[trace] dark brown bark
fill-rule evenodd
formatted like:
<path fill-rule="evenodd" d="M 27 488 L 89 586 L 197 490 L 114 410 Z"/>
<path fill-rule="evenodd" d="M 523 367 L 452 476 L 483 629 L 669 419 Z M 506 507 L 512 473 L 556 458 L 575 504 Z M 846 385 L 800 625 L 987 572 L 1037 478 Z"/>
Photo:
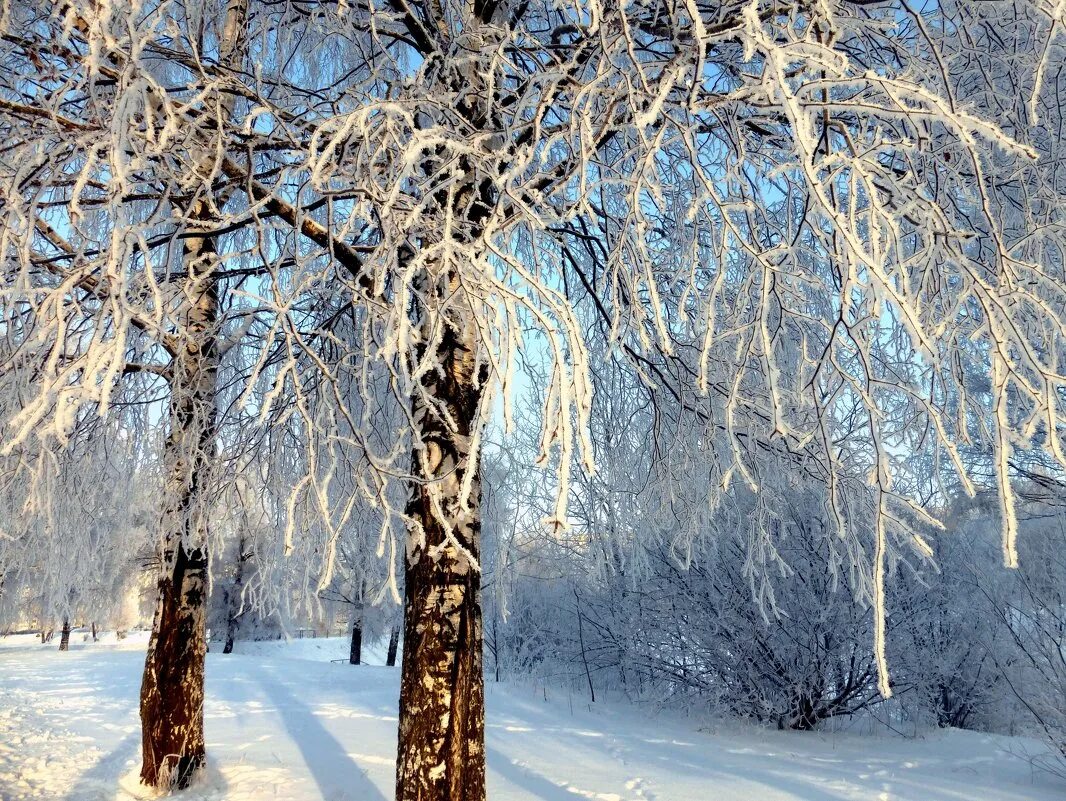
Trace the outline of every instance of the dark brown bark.
<path fill-rule="evenodd" d="M 203 481 L 208 470 L 207 453 L 213 443 L 214 383 L 213 369 L 207 368 L 211 374 L 191 399 L 176 395 L 171 407 L 176 407 L 164 458 L 169 462 L 168 497 L 163 517 L 164 541 L 156 609 L 142 680 L 140 710 L 142 726 L 142 782 L 158 789 L 184 788 L 205 761 L 203 724 L 204 658 L 206 651 L 206 587 L 208 562 Z M 190 436 L 197 440 L 193 453 L 187 451 Z"/>
<path fill-rule="evenodd" d="M 70 631 L 70 626 L 69 619 L 65 618 L 64 619 L 61 632 L 61 638 L 59 646 L 59 651 L 69 651 Z"/>
<path fill-rule="evenodd" d="M 480 576 L 475 570 L 460 571 L 424 557 L 406 571 L 405 627 L 401 685 L 400 738 L 396 801 L 481 801 L 484 797 L 484 706 L 481 643 Z M 440 544 L 442 538 L 434 537 L 435 544 Z"/>
<path fill-rule="evenodd" d="M 180 295 L 174 355 L 169 373 L 170 393 L 170 433 L 164 449 L 164 477 L 160 572 L 156 613 L 146 658 L 141 690 L 142 754 L 141 781 L 160 790 L 186 787 L 206 759 L 204 739 L 204 658 L 207 650 L 205 601 L 208 572 L 208 522 L 211 473 L 215 457 L 218 351 L 218 259 L 213 239 L 192 237 L 183 240 Z M 226 69 L 238 69 L 246 58 L 248 0 L 227 0 L 218 48 L 218 61 Z M 226 197 L 208 198 L 197 192 L 191 206 L 185 210 L 189 220 L 212 222 Z M 221 92 L 218 99 L 222 120 L 233 116 L 235 96 Z M 203 174 L 211 173 L 214 157 L 208 148 Z"/>
<path fill-rule="evenodd" d="M 91 633 L 93 641 L 96 642 L 98 641 L 97 629 L 97 625 L 94 621 L 91 625 Z"/>
<path fill-rule="evenodd" d="M 399 629 L 396 625 L 391 628 L 387 652 L 386 666 L 391 667 L 395 667 L 398 647 Z"/>
<path fill-rule="evenodd" d="M 801 731 L 809 731 L 813 729 L 824 715 L 812 696 L 801 694 L 793 700 L 786 728 Z"/>
<path fill-rule="evenodd" d="M 359 665 L 361 661 L 362 629 L 362 612 L 357 608 L 353 614 L 349 659 L 349 663 L 353 665 Z"/>
<path fill-rule="evenodd" d="M 417 361 L 428 354 L 436 369 L 416 370 L 422 383 L 412 402 L 413 417 L 420 429 L 412 460 L 413 485 L 407 508 L 409 525 L 405 580 L 404 648 L 402 661 L 396 801 L 485 801 L 483 634 L 480 592 L 480 483 L 476 460 L 469 454 L 488 368 L 478 360 L 479 334 L 459 276 L 460 265 L 443 262 L 430 265 L 418 279 L 424 289 L 414 313 L 422 317 L 422 344 Z M 467 157 L 458 157 L 449 172 L 439 157 L 453 158 L 439 150 L 425 159 L 424 176 L 448 175 L 441 185 L 425 187 L 442 218 L 457 221 L 446 230 L 426 231 L 418 246 L 432 245 L 435 236 L 448 237 L 446 252 L 462 254 L 477 264 L 483 251 L 484 223 L 495 206 L 496 192 L 492 179 L 481 176 Z M 500 121 L 493 116 L 491 88 L 477 62 L 479 54 L 471 52 L 469 68 L 448 57 L 437 76 L 443 96 L 456 97 L 456 110 L 474 132 L 500 131 Z M 464 20 L 464 36 L 479 43 L 487 60 L 500 44 L 499 29 L 489 24 L 496 4 L 475 2 L 469 31 Z M 442 37 L 454 35 L 440 28 Z M 464 487 L 470 488 L 464 503 Z"/>
<path fill-rule="evenodd" d="M 167 558 L 173 565 L 159 580 L 157 609 L 145 665 L 140 704 L 142 727 L 142 760 L 141 779 L 145 784 L 162 789 L 181 789 L 188 785 L 196 771 L 204 765 L 206 758 L 203 723 L 204 681 L 204 658 L 206 651 L 204 591 L 206 587 L 208 560 L 206 550 L 199 548 L 190 549 L 175 541 L 173 556 Z"/>
<path fill-rule="evenodd" d="M 143 674 L 140 704 L 142 731 L 142 782 L 159 790 L 183 789 L 206 760 L 203 723 L 204 659 L 206 652 L 206 607 L 209 480 L 215 449 L 217 366 L 217 284 L 213 274 L 216 259 L 211 240 L 186 240 L 182 259 L 187 268 L 182 346 L 174 358 L 170 383 L 170 431 L 164 450 L 165 483 L 161 529 L 162 549 L 156 611 Z M 193 216 L 203 216 L 197 208 Z"/>
<path fill-rule="evenodd" d="M 240 614 L 241 594 L 244 576 L 244 563 L 249 556 L 245 553 L 246 539 L 243 532 L 239 539 L 235 571 L 234 582 L 227 599 L 227 621 L 226 636 L 223 653 L 228 654 L 232 653 L 236 636 Z"/>
<path fill-rule="evenodd" d="M 405 610 L 396 801 L 481 801 L 485 798 L 484 707 L 480 578 L 476 564 L 480 543 L 480 491 L 475 474 L 469 508 L 461 510 L 458 497 L 468 462 L 467 444 L 479 401 L 471 332 L 455 327 L 444 333 L 438 355 L 444 375 L 435 375 L 427 389 L 460 427 L 453 433 L 433 411 L 421 408 L 423 451 L 415 455 L 416 472 L 425 480 L 414 488 L 406 511 L 422 531 L 413 530 L 405 574 Z M 431 505 L 431 492 L 437 490 L 454 539 L 448 538 Z"/>

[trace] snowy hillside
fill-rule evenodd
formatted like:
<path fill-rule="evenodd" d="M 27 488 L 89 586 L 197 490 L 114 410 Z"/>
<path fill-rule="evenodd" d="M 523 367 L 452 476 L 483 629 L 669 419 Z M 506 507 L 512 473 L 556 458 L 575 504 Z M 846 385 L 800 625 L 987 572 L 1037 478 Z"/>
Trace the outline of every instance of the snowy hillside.
<path fill-rule="evenodd" d="M 1047 801 L 1064 797 L 1066 785 L 1011 754 L 1042 749 L 1037 742 L 951 730 L 916 740 L 849 735 L 808 734 L 733 727 L 727 732 L 701 730 L 692 722 L 647 716 L 641 709 L 586 704 L 542 689 L 487 684 L 489 795 L 493 801 L 700 801 Z M 358 667 L 328 661 L 346 656 L 345 639 L 238 644 L 239 654 L 209 654 L 206 717 L 210 768 L 195 788 L 180 796 L 186 801 L 384 801 L 392 799 L 399 671 L 380 666 L 380 654 L 370 651 L 371 664 Z M 28 635 L 0 638 L 0 797 L 5 801 L 115 801 L 150 797 L 137 780 L 140 736 L 136 695 L 143 663 L 144 636 L 86 644 L 77 632 L 66 655 Z"/>

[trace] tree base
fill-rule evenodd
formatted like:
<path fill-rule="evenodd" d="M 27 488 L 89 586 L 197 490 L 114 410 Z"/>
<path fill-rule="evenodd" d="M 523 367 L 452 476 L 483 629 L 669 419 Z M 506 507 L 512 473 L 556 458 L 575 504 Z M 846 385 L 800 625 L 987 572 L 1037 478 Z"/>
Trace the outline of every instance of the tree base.
<path fill-rule="evenodd" d="M 173 569 L 161 578 L 155 622 L 146 657 L 141 691 L 142 755 L 141 779 L 144 784 L 163 791 L 186 788 L 206 761 L 203 712 L 204 696 L 204 657 L 206 652 L 204 590 L 206 585 L 207 555 L 204 549 L 187 549 L 179 543 L 175 548 Z"/>
<path fill-rule="evenodd" d="M 206 754 L 196 754 L 194 755 L 168 756 L 155 766 L 155 770 L 150 770 L 147 764 L 142 764 L 141 782 L 146 785 L 162 791 L 187 789 L 192 783 L 196 775 L 206 764 Z"/>

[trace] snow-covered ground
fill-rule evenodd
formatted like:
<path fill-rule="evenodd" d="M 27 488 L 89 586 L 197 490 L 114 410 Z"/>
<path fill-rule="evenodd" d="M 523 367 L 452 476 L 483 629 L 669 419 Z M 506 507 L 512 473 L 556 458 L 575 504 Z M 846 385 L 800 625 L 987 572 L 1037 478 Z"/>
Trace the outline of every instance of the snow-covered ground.
<path fill-rule="evenodd" d="M 1035 770 L 1012 752 L 1040 750 L 1034 741 L 950 731 L 915 739 L 837 734 L 803 734 L 734 727 L 727 731 L 700 730 L 694 723 L 619 705 L 596 706 L 530 688 L 491 684 L 487 687 L 489 786 L 492 801 L 912 801 L 1041 801 L 1066 797 L 1066 783 Z M 185 801 L 319 801 L 385 801 L 392 798 L 398 669 L 330 663 L 346 656 L 347 642 L 331 639 L 245 645 L 242 654 L 209 654 L 206 723 L 211 769 L 197 787 L 182 796 Z M 139 742 L 137 699 L 144 636 L 87 644 L 79 631 L 66 654 L 27 635 L 0 638 L 0 799 L 66 801 L 145 798 L 136 780 Z"/>

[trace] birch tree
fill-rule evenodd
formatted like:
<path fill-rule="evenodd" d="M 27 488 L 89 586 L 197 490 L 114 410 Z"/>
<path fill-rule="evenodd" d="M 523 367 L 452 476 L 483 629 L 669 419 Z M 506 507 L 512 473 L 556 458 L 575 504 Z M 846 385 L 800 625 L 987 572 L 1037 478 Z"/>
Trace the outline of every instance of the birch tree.
<path fill-rule="evenodd" d="M 9 145 L 5 167 L 5 317 L 17 345 L 11 368 L 40 389 L 10 420 L 9 452 L 29 440 L 64 443 L 86 408 L 104 413 L 123 389 L 122 377 L 139 372 L 163 380 L 169 433 L 162 454 L 158 600 L 141 689 L 142 781 L 160 788 L 185 786 L 203 762 L 203 672 L 207 562 L 207 513 L 217 420 L 215 395 L 221 346 L 218 249 L 208 230 L 217 225 L 225 198 L 214 193 L 211 176 L 215 168 L 209 120 L 227 120 L 233 113 L 233 96 L 207 90 L 204 106 L 190 112 L 199 122 L 182 131 L 175 107 L 189 111 L 190 92 L 165 86 L 176 75 L 173 63 L 158 63 L 142 48 L 163 34 L 169 10 L 186 22 L 206 22 L 195 9 L 129 6 L 86 7 L 62 4 L 50 11 L 32 4 L 4 6 L 5 58 L 12 71 L 3 106 Z M 228 4 L 216 28 L 209 18 L 195 43 L 208 48 L 219 65 L 232 69 L 242 61 L 246 3 L 236 1 Z"/>

